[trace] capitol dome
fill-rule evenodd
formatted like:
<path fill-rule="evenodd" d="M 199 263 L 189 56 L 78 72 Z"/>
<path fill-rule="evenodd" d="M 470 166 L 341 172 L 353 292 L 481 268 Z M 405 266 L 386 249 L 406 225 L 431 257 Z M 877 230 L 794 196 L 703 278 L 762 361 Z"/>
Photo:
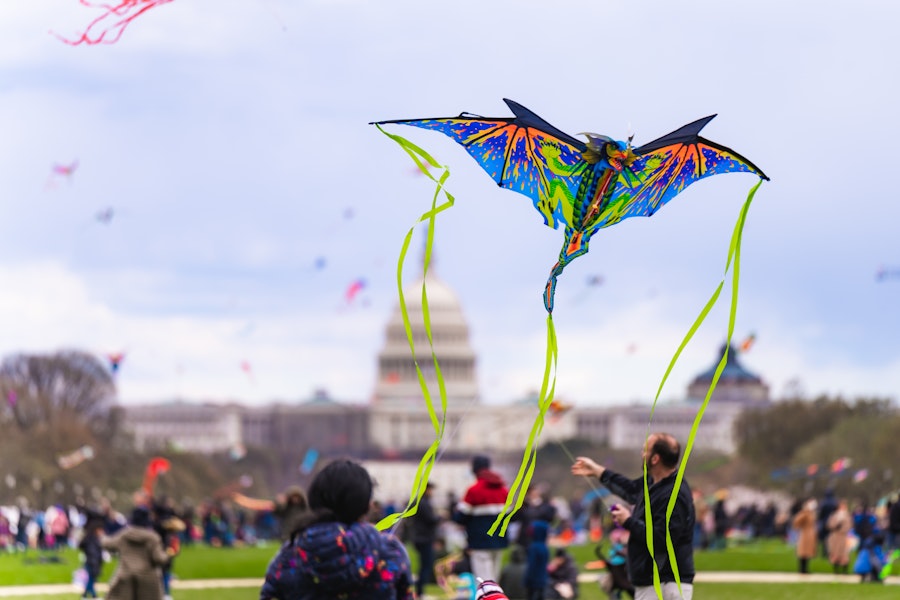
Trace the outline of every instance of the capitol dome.
<path fill-rule="evenodd" d="M 432 269 L 424 280 L 429 312 L 433 345 L 445 383 L 448 399 L 470 401 L 478 397 L 475 367 L 475 353 L 470 343 L 468 325 L 456 294 L 449 286 L 434 275 Z M 421 402 L 422 396 L 398 300 L 387 323 L 384 346 L 378 355 L 378 376 L 374 396 L 375 402 Z M 439 395 L 430 348 L 423 321 L 422 300 L 422 277 L 404 287 L 403 291 L 418 363 L 429 386 L 433 400 L 437 401 Z"/>

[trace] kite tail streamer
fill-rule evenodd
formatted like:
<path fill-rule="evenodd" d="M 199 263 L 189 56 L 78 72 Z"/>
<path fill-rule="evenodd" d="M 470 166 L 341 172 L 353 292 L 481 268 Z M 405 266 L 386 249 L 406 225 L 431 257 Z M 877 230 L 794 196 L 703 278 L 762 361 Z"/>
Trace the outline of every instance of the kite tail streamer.
<path fill-rule="evenodd" d="M 507 498 L 502 511 L 488 531 L 488 535 L 493 535 L 500 526 L 500 535 L 504 536 L 510 521 L 514 515 L 523 505 L 526 493 L 531 481 L 536 464 L 537 452 L 537 445 L 545 420 L 545 416 L 552 403 L 555 391 L 558 350 L 555 330 L 551 314 L 547 315 L 547 339 L 545 368 L 539 400 L 539 412 L 531 430 L 517 475 L 509 490 Z M 553 375 L 551 384 L 551 370 Z"/>
<path fill-rule="evenodd" d="M 420 502 L 423 495 L 443 437 L 446 419 L 447 403 L 446 387 L 437 357 L 434 351 L 426 288 L 424 281 L 432 255 L 435 219 L 438 213 L 454 205 L 454 198 L 443 187 L 449 175 L 449 169 L 443 167 L 425 151 L 403 137 L 387 133 L 376 124 L 379 130 L 397 143 L 413 160 L 422 172 L 435 182 L 436 186 L 430 210 L 422 214 L 405 237 L 398 262 L 397 277 L 400 309 L 417 376 L 436 437 L 420 461 L 415 476 L 410 497 L 404 511 L 385 516 L 376 526 L 381 531 L 397 525 L 401 519 L 416 514 Z M 427 382 L 417 360 L 412 329 L 403 292 L 402 270 L 415 227 L 419 223 L 428 220 L 428 228 L 423 265 L 422 303 L 423 323 L 431 353 L 442 408 L 440 418 L 436 413 Z M 445 169 L 438 180 L 426 168 L 426 163 L 432 167 Z M 438 199 L 442 191 L 447 201 L 439 205 Z"/>
<path fill-rule="evenodd" d="M 665 524 L 667 553 L 680 594 L 681 582 L 669 525 L 670 521 L 699 426 L 720 377 L 726 365 L 736 316 L 740 270 L 740 255 L 743 230 L 748 210 L 757 190 L 762 182 L 761 178 L 751 189 L 738 217 L 731 239 L 723 278 L 680 344 L 661 381 L 651 408 L 650 422 L 647 429 L 648 438 L 655 408 L 664 385 L 678 358 L 716 303 L 724 285 L 729 270 L 733 262 L 732 277 L 732 293 L 725 349 L 715 371 L 704 400 L 695 417 L 676 476 L 675 484 L 667 505 Z M 654 588 L 659 599 L 663 599 L 658 566 L 654 550 L 653 527 L 646 527 L 648 552 L 654 557 L 653 568 L 653 576 Z M 645 523 L 652 523 L 647 467 L 644 463 L 643 471 L 645 510 Z"/>

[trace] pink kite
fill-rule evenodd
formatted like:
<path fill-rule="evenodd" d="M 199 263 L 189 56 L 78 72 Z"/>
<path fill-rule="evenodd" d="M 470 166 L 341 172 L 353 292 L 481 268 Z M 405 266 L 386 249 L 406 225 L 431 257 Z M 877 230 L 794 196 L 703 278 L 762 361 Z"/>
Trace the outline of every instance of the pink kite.
<path fill-rule="evenodd" d="M 136 18 L 153 7 L 168 3 L 173 0 L 120 0 L 118 5 L 94 3 L 87 0 L 79 0 L 82 5 L 93 8 L 100 7 L 106 11 L 90 22 L 79 38 L 71 40 L 54 33 L 63 42 L 70 45 L 79 45 L 83 43 L 90 45 L 94 45 L 102 43 L 112 44 L 118 41 L 127 26 Z"/>
<path fill-rule="evenodd" d="M 347 289 L 345 293 L 345 298 L 348 303 L 352 302 L 358 293 L 363 290 L 366 286 L 366 281 L 361 278 L 353 282 Z"/>

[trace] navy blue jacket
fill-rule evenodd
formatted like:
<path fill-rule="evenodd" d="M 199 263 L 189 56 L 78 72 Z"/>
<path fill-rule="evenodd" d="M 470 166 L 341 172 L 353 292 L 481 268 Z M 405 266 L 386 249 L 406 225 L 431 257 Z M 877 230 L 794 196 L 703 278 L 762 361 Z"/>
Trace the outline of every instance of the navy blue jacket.
<path fill-rule="evenodd" d="M 298 534 L 294 540 L 285 543 L 268 567 L 265 580 L 259 596 L 260 600 L 319 600 L 352 599 L 381 600 L 413 600 L 409 559 L 403 544 L 393 536 L 377 531 L 372 524 L 359 522 L 349 525 L 332 522 L 314 524 Z"/>
<path fill-rule="evenodd" d="M 549 549 L 547 544 L 548 524 L 544 521 L 534 521 L 532 528 L 532 540 L 527 549 L 527 566 L 523 583 L 528 589 L 544 589 L 548 582 Z"/>

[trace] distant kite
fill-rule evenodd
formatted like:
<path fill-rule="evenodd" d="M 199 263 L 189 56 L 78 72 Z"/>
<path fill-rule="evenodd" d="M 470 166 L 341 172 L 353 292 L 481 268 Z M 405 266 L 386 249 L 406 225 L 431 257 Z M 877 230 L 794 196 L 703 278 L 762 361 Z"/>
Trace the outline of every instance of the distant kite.
<path fill-rule="evenodd" d="M 46 189 L 52 189 L 56 187 L 57 180 L 60 178 L 64 178 L 71 184 L 72 177 L 77 169 L 79 164 L 78 159 L 69 164 L 54 163 L 51 167 L 51 171 L 46 184 Z"/>
<path fill-rule="evenodd" d="M 883 266 L 876 272 L 876 281 L 881 282 L 885 280 L 885 279 L 894 278 L 900 279 L 900 267 L 892 267 L 888 268 Z"/>
<path fill-rule="evenodd" d="M 57 463 L 60 468 L 64 470 L 70 469 L 78 465 L 87 460 L 91 460 L 94 456 L 94 451 L 92 447 L 88 445 L 85 445 L 68 454 L 57 456 Z"/>
<path fill-rule="evenodd" d="M 349 303 L 353 302 L 354 298 L 367 286 L 365 279 L 361 278 L 351 283 L 345 292 L 345 300 Z"/>
<path fill-rule="evenodd" d="M 755 333 L 751 333 L 740 343 L 739 348 L 740 352 L 746 352 L 750 350 L 755 342 L 756 338 Z"/>
<path fill-rule="evenodd" d="M 54 33 L 62 42 L 71 45 L 79 45 L 83 43 L 88 45 L 105 44 L 112 44 L 118 41 L 127 26 L 140 15 L 154 7 L 173 1 L 171 0 L 121 0 L 117 5 L 94 3 L 84 0 L 79 0 L 82 5 L 93 8 L 100 7 L 106 11 L 90 22 L 79 38 L 71 40 Z"/>
<path fill-rule="evenodd" d="M 169 460 L 162 457 L 153 457 L 148 463 L 145 470 L 145 474 L 142 489 L 146 491 L 152 498 L 153 492 L 153 488 L 159 475 L 168 472 L 171 466 Z"/>
<path fill-rule="evenodd" d="M 119 352 L 117 353 L 111 353 L 107 354 L 107 358 L 109 362 L 110 371 L 111 371 L 113 375 L 117 374 L 121 365 L 124 360 L 125 356 L 125 352 Z"/>
<path fill-rule="evenodd" d="M 109 224 L 112 220 L 115 214 L 114 210 L 111 206 L 97 212 L 95 216 L 97 221 L 103 224 Z"/>

